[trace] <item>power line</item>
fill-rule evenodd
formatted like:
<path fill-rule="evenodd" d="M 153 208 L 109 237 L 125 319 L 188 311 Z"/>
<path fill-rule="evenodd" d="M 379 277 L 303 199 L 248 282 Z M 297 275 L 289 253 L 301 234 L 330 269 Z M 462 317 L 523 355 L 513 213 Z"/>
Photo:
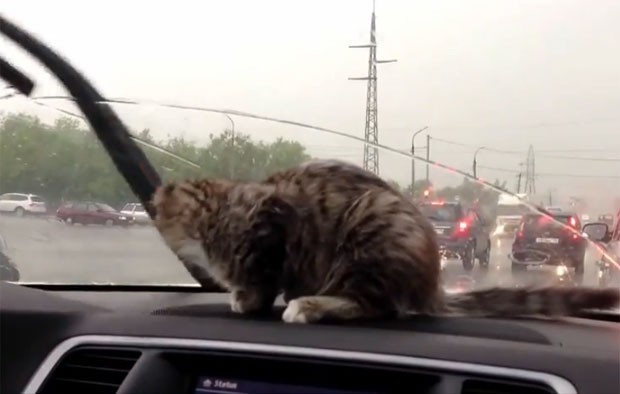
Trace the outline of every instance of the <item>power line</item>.
<path fill-rule="evenodd" d="M 578 161 L 591 161 L 612 162 L 620 162 L 620 158 L 605 158 L 583 157 L 567 156 L 545 155 L 539 155 L 539 157 L 541 157 L 551 159 L 573 160 Z"/>
<path fill-rule="evenodd" d="M 538 152 L 549 153 L 566 153 L 585 152 L 589 153 L 594 152 L 614 152 L 614 153 L 618 152 L 618 149 L 598 149 L 594 148 L 596 149 L 570 149 L 548 150 L 537 150 Z"/>
<path fill-rule="evenodd" d="M 538 155 L 539 158 L 556 159 L 564 160 L 587 161 L 617 162 L 620 162 L 620 158 L 607 158 L 585 157 L 574 156 L 542 155 Z M 492 152 L 504 154 L 521 155 L 528 154 L 524 151 L 508 150 L 489 147 L 486 145 L 484 150 L 488 152 Z M 475 149 L 479 148 L 474 145 L 464 143 L 440 138 L 432 137 L 432 139 L 447 144 Z"/>
<path fill-rule="evenodd" d="M 131 134 L 130 138 L 141 144 L 175 159 L 196 169 L 202 169 L 200 165 L 190 160 L 178 155 L 171 151 L 158 145 L 142 139 Z M 45 103 L 40 102 L 35 99 L 32 99 L 33 102 L 38 105 L 44 107 L 57 111 L 66 115 L 86 121 L 85 117 L 67 110 L 62 109 Z"/>
<path fill-rule="evenodd" d="M 568 156 L 544 155 L 539 154 L 538 157 L 541 158 L 565 160 L 584 161 L 616 162 L 620 162 L 620 158 L 596 158 L 590 157 Z M 473 149 L 479 148 L 479 146 L 436 137 L 432 137 L 433 140 L 447 144 Z M 523 155 L 528 153 L 525 151 L 509 150 L 489 147 L 485 146 L 485 151 L 493 153 L 516 155 Z M 593 152 L 598 151 L 612 151 L 614 150 L 599 149 L 601 150 L 591 149 L 575 149 L 571 150 L 541 150 L 537 152 L 570 152 L 589 151 Z M 71 98 L 64 96 L 42 96 L 38 97 L 31 97 L 34 99 L 43 100 L 57 99 L 66 100 Z M 18 95 L 18 93 L 12 93 L 5 96 L 1 96 L 0 99 L 7 99 Z M 175 107 L 175 105 L 170 105 L 170 107 Z M 366 143 L 365 148 L 369 146 Z M 376 143 L 375 141 L 371 141 L 372 143 Z"/>
<path fill-rule="evenodd" d="M 241 111 L 233 110 L 181 105 L 148 100 L 137 101 L 128 99 L 104 99 L 103 103 L 130 105 L 156 106 L 174 109 L 192 110 L 202 112 L 225 113 L 238 116 L 264 120 L 317 130 L 330 134 L 348 138 L 360 142 L 366 142 L 365 140 L 352 134 L 299 122 L 248 113 Z M 455 174 L 459 174 L 487 186 L 496 191 L 503 192 L 505 191 L 492 184 L 481 179 L 476 179 L 470 174 L 439 162 L 432 160 L 426 160 L 423 156 L 414 155 L 402 150 L 381 144 L 375 144 L 371 142 L 369 144 L 374 145 L 381 149 L 427 163 Z M 536 176 L 583 178 L 620 179 L 620 175 L 597 175 L 550 173 L 543 173 L 537 172 Z M 517 174 L 522 171 L 517 170 L 487 166 L 480 166 L 478 167 L 501 172 Z M 29 99 L 35 100 L 48 99 L 46 100 L 56 99 L 73 101 L 73 97 L 63 96 L 49 96 L 45 97 L 33 97 Z"/>
<path fill-rule="evenodd" d="M 7 99 L 16 96 L 20 94 L 13 86 L 9 85 L 5 85 L 0 88 L 0 90 L 7 90 L 11 92 L 7 93 L 2 96 L 0 96 L 0 100 L 3 99 Z"/>
<path fill-rule="evenodd" d="M 536 172 L 535 176 L 538 177 L 542 176 L 545 177 L 555 177 L 578 178 L 587 178 L 610 179 L 620 179 L 620 175 L 601 175 L 597 174 L 595 175 L 579 174 L 557 173 L 544 173 Z M 497 167 L 489 166 L 483 166 L 481 165 L 477 167 L 500 172 L 512 173 L 517 174 L 522 173 L 522 171 L 518 170 Z"/>
<path fill-rule="evenodd" d="M 518 198 L 520 197 L 503 188 L 482 179 L 476 179 L 471 174 L 453 167 L 434 160 L 430 160 L 390 146 L 378 143 L 376 144 L 355 135 L 340 131 L 296 121 L 260 115 L 238 110 L 213 108 L 207 107 L 182 105 L 151 100 L 137 100 L 122 98 L 112 99 L 108 98 L 97 102 L 97 104 L 114 104 L 127 105 L 152 106 L 173 109 L 196 111 L 209 113 L 228 114 L 246 118 L 262 120 L 304 128 L 323 132 L 329 134 L 347 138 L 351 140 L 358 141 L 395 154 L 426 163 L 454 174 L 458 174 L 498 192 L 508 193 Z M 65 100 L 75 102 L 75 98 L 68 96 L 44 96 L 42 97 L 27 97 L 32 100 Z"/>
<path fill-rule="evenodd" d="M 480 148 L 477 146 L 473 145 L 455 141 L 445 139 L 436 137 L 431 137 L 433 140 L 441 142 L 452 145 L 463 147 L 467 147 L 473 149 Z M 522 155 L 527 153 L 525 151 L 505 150 L 494 148 L 490 148 L 485 145 L 485 151 L 489 151 L 494 152 L 508 154 Z"/>
<path fill-rule="evenodd" d="M 520 129 L 543 128 L 549 128 L 565 126 L 588 125 L 602 123 L 620 123 L 620 118 L 592 118 L 590 119 L 578 119 L 561 122 L 548 122 L 524 123 L 520 124 L 516 123 L 504 124 L 499 123 L 493 124 L 482 124 L 478 123 L 474 124 L 465 122 L 456 123 L 448 124 L 450 125 L 433 124 L 433 128 L 439 130 L 485 129 Z M 390 127 L 391 130 L 406 130 L 406 128 L 400 127 Z"/>

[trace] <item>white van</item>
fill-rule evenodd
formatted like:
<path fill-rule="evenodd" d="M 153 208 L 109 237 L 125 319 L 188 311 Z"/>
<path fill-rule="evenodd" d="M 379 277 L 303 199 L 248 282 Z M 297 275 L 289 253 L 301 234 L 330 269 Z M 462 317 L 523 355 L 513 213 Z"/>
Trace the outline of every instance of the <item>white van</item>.
<path fill-rule="evenodd" d="M 518 198 L 509 194 L 500 194 L 496 211 L 496 220 L 495 229 L 492 234 L 492 237 L 506 238 L 514 236 L 518 228 L 523 215 L 529 211 L 529 208 Z M 520 198 L 524 199 L 528 196 L 525 194 L 517 194 Z"/>

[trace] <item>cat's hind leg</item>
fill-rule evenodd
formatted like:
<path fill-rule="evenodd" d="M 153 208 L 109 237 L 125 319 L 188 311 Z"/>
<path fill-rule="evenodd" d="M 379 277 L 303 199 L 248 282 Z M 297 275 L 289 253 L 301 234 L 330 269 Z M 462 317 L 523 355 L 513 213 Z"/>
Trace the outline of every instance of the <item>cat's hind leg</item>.
<path fill-rule="evenodd" d="M 291 323 L 311 323 L 323 320 L 359 320 L 393 318 L 401 316 L 409 309 L 410 287 L 410 275 L 397 269 L 386 269 L 384 264 L 373 262 L 376 260 L 354 260 L 350 263 L 336 263 L 325 281 L 325 285 L 316 294 L 294 298 L 290 300 L 282 316 L 283 321 Z"/>

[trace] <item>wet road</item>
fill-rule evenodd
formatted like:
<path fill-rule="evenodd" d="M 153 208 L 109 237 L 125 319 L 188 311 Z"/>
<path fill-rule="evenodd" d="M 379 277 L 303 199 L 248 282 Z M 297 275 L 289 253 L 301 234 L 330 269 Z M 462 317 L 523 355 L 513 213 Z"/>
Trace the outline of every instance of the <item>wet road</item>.
<path fill-rule="evenodd" d="M 127 228 L 95 226 L 67 225 L 63 223 L 43 218 L 20 218 L 2 215 L 0 219 L 0 234 L 7 240 L 9 256 L 17 263 L 23 282 L 84 283 L 148 284 L 166 284 L 193 283 L 192 279 L 169 249 L 164 244 L 156 230 L 151 226 Z M 493 241 L 491 262 L 488 272 L 484 273 L 476 268 L 472 273 L 479 288 L 491 285 L 510 285 L 516 282 L 510 273 L 510 263 L 507 256 L 510 250 L 510 240 Z M 594 253 L 588 253 L 583 284 L 592 285 L 596 284 L 596 272 L 593 260 Z M 464 273 L 460 262 L 448 262 L 445 273 L 447 280 Z M 536 275 L 518 281 L 547 280 L 549 276 Z"/>
<path fill-rule="evenodd" d="M 120 228 L 116 227 L 69 225 L 53 220 L 48 220 L 41 218 L 18 218 L 7 216 L 0 216 L 0 232 L 8 244 L 8 253 L 20 270 L 21 280 L 26 282 L 79 283 L 152 284 L 193 283 L 192 279 L 171 251 L 166 247 L 156 230 L 152 227 Z"/>

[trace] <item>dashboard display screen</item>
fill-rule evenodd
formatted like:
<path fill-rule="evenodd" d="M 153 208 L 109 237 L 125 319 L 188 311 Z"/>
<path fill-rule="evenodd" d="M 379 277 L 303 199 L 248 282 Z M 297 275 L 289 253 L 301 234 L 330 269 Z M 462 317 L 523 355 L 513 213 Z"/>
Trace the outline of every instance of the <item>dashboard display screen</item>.
<path fill-rule="evenodd" d="M 273 383 L 249 380 L 223 378 L 212 376 L 203 376 L 198 379 L 198 384 L 193 394 L 225 394 L 229 393 L 240 394 L 319 394 L 369 394 L 372 392 L 364 391 L 356 391 L 338 390 L 331 388 L 325 388 Z"/>

